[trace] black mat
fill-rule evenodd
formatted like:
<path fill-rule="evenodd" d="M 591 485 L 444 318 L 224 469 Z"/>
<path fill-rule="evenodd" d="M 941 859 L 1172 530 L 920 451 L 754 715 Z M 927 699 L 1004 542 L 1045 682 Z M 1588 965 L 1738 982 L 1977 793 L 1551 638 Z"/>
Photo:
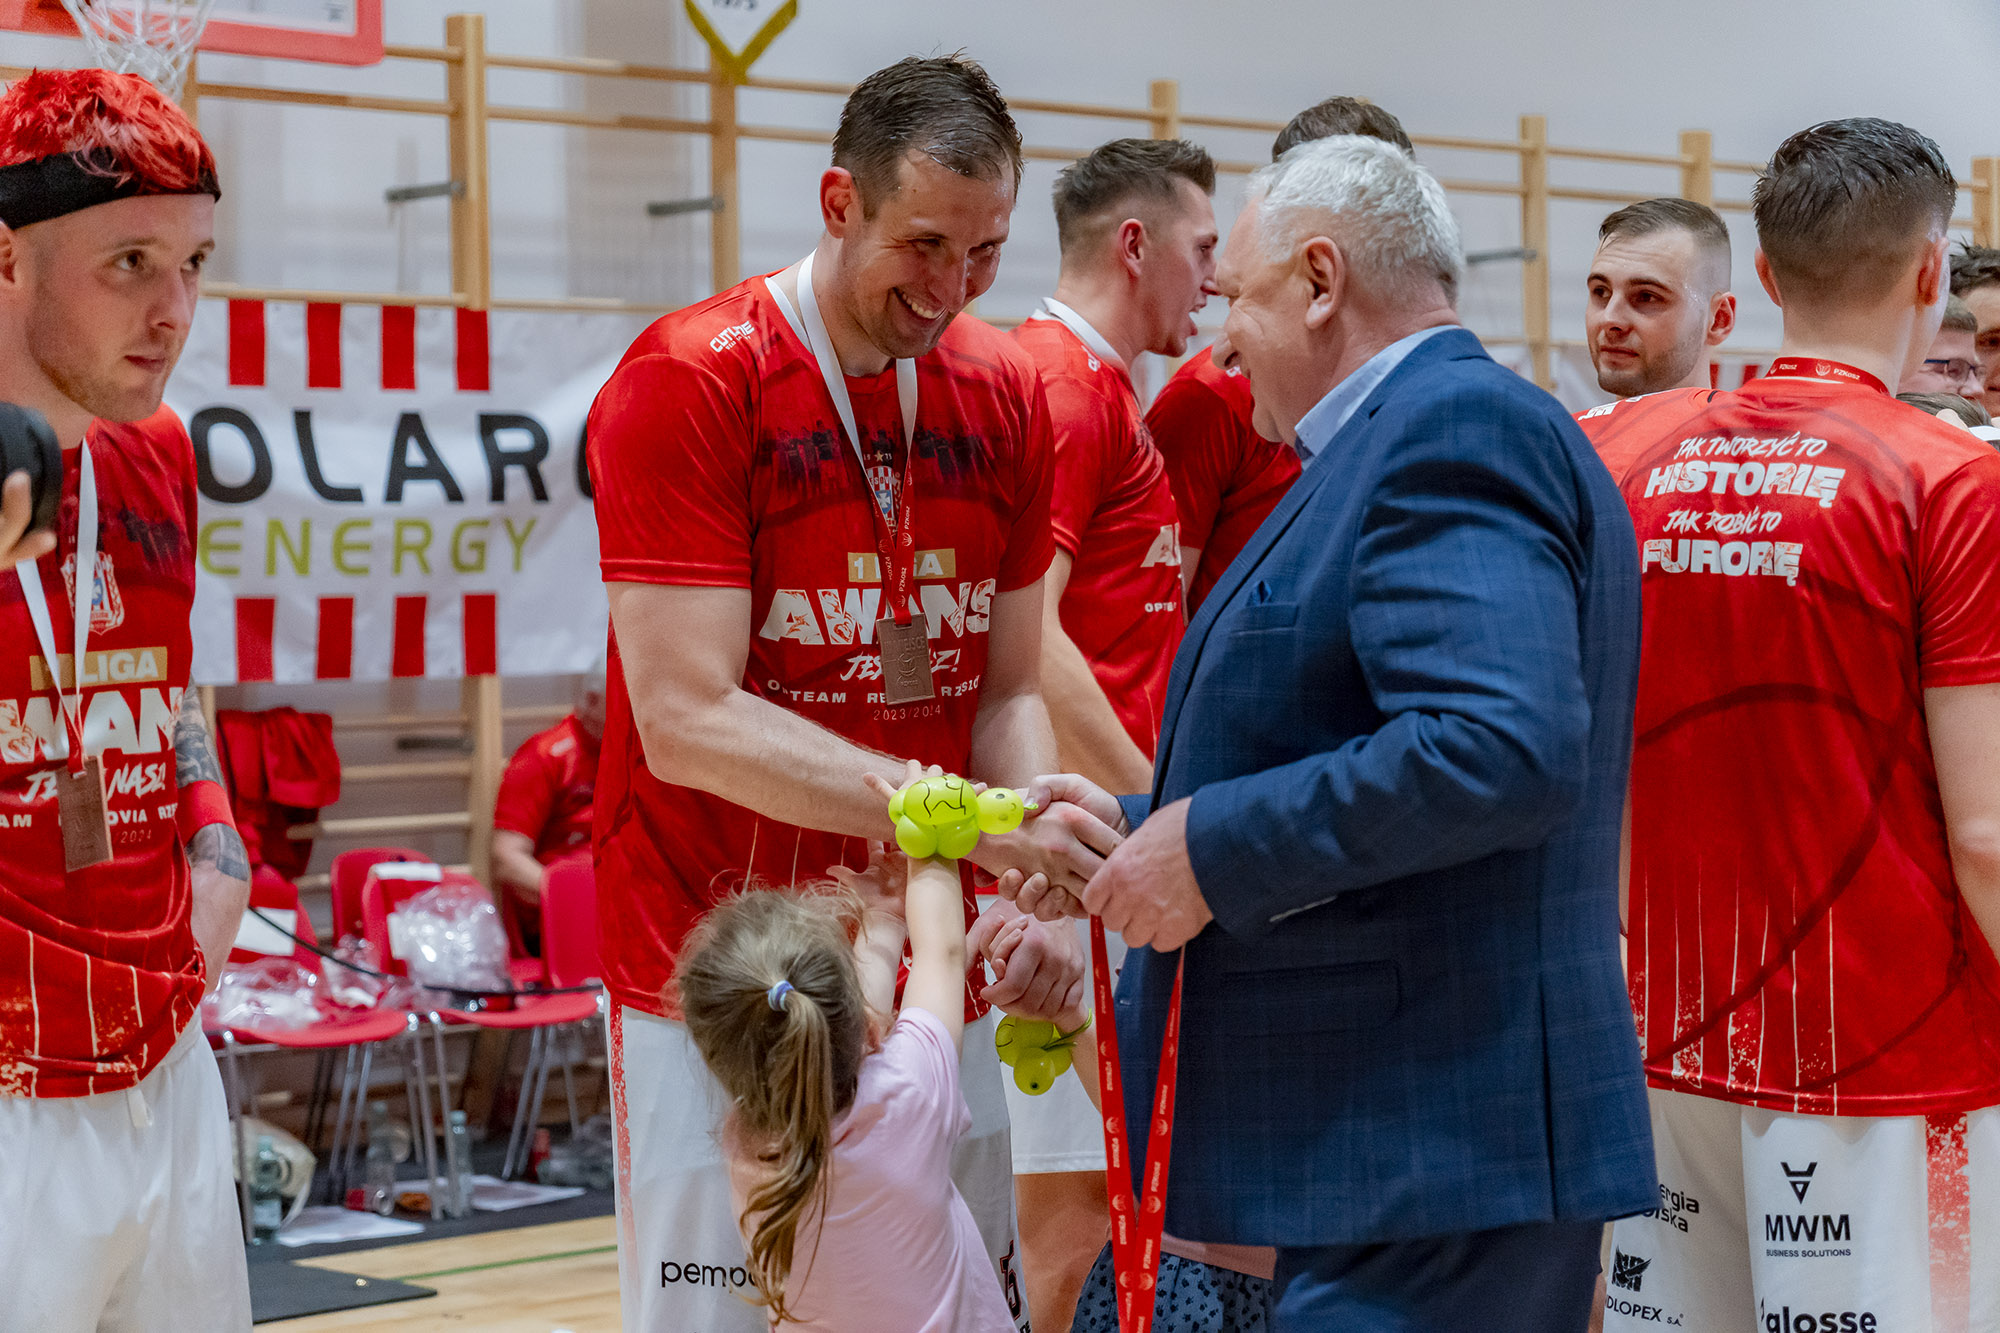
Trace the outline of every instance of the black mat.
<path fill-rule="evenodd" d="M 615 1201 L 612 1191 L 587 1190 L 582 1196 L 503 1212 L 474 1212 L 462 1219 L 440 1219 L 434 1222 L 424 1215 L 407 1219 L 423 1223 L 423 1232 L 403 1236 L 294 1247 L 265 1244 L 247 1247 L 253 1281 L 259 1267 L 281 1267 L 295 1260 L 437 1240 L 608 1215 L 614 1213 Z"/>
<path fill-rule="evenodd" d="M 250 1289 L 253 1320 L 257 1324 L 403 1301 L 434 1295 L 434 1289 L 388 1279 L 362 1277 L 353 1274 L 279 1261 L 253 1264 L 250 1269 Z"/>

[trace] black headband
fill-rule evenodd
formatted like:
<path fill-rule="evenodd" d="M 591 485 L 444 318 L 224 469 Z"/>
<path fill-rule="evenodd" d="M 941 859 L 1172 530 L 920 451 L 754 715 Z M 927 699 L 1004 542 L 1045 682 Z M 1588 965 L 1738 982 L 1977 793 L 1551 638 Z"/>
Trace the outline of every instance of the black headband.
<path fill-rule="evenodd" d="M 0 168 L 0 224 L 16 229 L 123 198 L 162 193 L 208 194 L 219 199 L 220 191 L 213 169 L 203 170 L 190 189 L 162 192 L 133 173 L 119 169 L 109 152 L 95 151 L 61 154 Z"/>

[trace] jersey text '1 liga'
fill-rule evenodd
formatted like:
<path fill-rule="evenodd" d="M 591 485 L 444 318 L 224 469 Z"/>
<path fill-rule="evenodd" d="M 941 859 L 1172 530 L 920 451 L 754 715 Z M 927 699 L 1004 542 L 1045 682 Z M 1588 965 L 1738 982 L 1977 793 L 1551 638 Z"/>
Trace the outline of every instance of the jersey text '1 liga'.
<path fill-rule="evenodd" d="M 0 922 L 0 1094 L 61 1098 L 115 1092 L 134 1086 L 167 1055 L 200 1002 L 204 973 L 191 922 L 189 868 L 176 826 L 179 793 L 173 731 L 188 678 L 194 577 L 195 467 L 188 435 L 170 411 L 131 425 L 93 422 L 88 438 L 99 501 L 98 559 L 81 680 L 86 752 L 101 755 L 114 859 L 67 874 L 57 812 L 56 777 L 66 766 L 69 738 L 15 569 L 0 573 Z M 74 699 L 73 624 L 80 450 L 65 450 L 57 552 L 37 561 L 66 691 Z"/>
<path fill-rule="evenodd" d="M 900 488 L 904 450 L 895 371 L 846 380 L 870 473 L 865 481 L 811 352 L 763 277 L 657 321 L 634 344 L 594 403 L 587 428 L 605 581 L 746 588 L 751 592 L 751 635 L 743 688 L 864 746 L 966 773 L 995 597 L 1040 581 L 1050 560 L 1047 408 L 1033 368 L 1008 337 L 969 317 L 957 318 L 935 350 L 918 360 L 919 404 L 915 427 L 915 608 L 928 631 L 936 697 L 895 707 L 886 705 L 874 627 L 885 610 L 870 487 Z M 819 880 L 831 864 L 866 867 L 866 840 L 783 825 L 705 792 L 662 782 L 647 769 L 615 642 L 609 664 L 608 715 L 597 783 L 595 837 L 601 910 L 607 986 L 621 1003 L 671 1017 L 672 960 L 686 933 L 714 902 L 749 882 L 776 885 Z"/>
<path fill-rule="evenodd" d="M 1179 513 L 1181 544 L 1201 551 L 1190 587 L 1188 615 L 1192 617 L 1218 579 L 1300 475 L 1301 464 L 1291 445 L 1264 439 L 1252 427 L 1253 397 L 1249 380 L 1238 371 L 1219 368 L 1205 349 L 1191 357 L 1163 387 L 1147 413 L 1146 422 L 1163 457 Z"/>
<path fill-rule="evenodd" d="M 1580 417 L 1631 507 L 1642 555 L 1643 643 L 1632 780 L 1629 980 L 1649 1075 L 1656 1084 L 1793 1113 L 1882 1116 L 1957 1112 L 2000 1102 L 2000 969 L 1955 883 L 1924 711 L 1924 690 L 2000 681 L 2000 454 L 1978 439 L 1896 400 L 1849 368 L 1809 361 L 1731 392 L 1674 390 L 1592 410 Z"/>
<path fill-rule="evenodd" d="M 1064 631 L 1081 652 L 1130 738 L 1149 758 L 1155 750 L 1169 675 L 1184 628 L 1177 511 L 1160 454 L 1152 443 L 1126 371 L 1054 318 L 1033 318 L 1021 325 L 1014 336 L 1038 368 L 1047 395 L 1053 434 L 1051 518 L 1055 543 L 1074 560 L 1059 608 Z"/>

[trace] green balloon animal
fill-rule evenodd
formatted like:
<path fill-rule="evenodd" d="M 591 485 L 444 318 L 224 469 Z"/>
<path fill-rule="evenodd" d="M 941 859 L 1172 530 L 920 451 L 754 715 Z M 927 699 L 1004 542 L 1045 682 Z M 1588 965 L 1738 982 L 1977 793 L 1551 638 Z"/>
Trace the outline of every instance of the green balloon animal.
<path fill-rule="evenodd" d="M 887 804 L 899 847 L 909 856 L 920 859 L 935 856 L 956 860 L 971 854 L 982 834 L 999 835 L 1018 829 L 1031 807 L 1022 793 L 1005 787 L 978 791 L 970 782 L 953 774 L 915 779 L 893 795 Z M 1016 1086 L 1029 1095 L 1045 1093 L 1070 1066 L 1077 1032 L 1062 1033 L 1054 1023 L 1007 1017 L 996 1027 L 996 1049 L 1001 1062 L 1013 1068 Z"/>

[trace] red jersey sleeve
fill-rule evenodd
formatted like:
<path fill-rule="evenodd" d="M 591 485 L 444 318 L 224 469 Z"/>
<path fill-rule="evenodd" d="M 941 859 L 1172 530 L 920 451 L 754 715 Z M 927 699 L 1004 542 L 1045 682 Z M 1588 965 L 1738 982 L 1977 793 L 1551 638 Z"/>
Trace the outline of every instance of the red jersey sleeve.
<path fill-rule="evenodd" d="M 1017 488 L 1011 526 L 1000 568 L 998 591 L 1005 592 L 1030 586 L 1045 576 L 1052 558 L 1055 545 L 1051 530 L 1052 482 L 1054 448 L 1050 413 L 1043 385 L 1037 376 L 1028 376 L 1026 425 L 1017 460 Z"/>
<path fill-rule="evenodd" d="M 494 829 L 516 832 L 539 844 L 554 805 L 557 774 L 543 748 L 541 734 L 526 741 L 515 753 L 504 771 L 497 795 L 494 818 Z"/>
<path fill-rule="evenodd" d="M 649 354 L 624 363 L 599 393 L 588 417 L 588 453 L 595 493 L 602 577 L 608 582 L 744 587 L 750 586 L 751 513 L 750 474 L 752 432 L 742 398 L 708 369 L 671 356 Z"/>
<path fill-rule="evenodd" d="M 2000 618 L 1993 610 L 2000 602 L 2000 453 L 1986 452 L 1954 470 L 1927 494 L 1918 532 L 1919 622 L 1919 657 L 1922 686 L 1929 688 L 2000 682 Z"/>
<path fill-rule="evenodd" d="M 1055 545 L 1073 556 L 1080 548 L 1090 520 L 1100 507 L 1117 447 L 1114 434 L 1118 427 L 1108 416 L 1102 396 L 1091 392 L 1065 374 L 1044 379 L 1048 416 L 1059 424 L 1053 426 L 1052 485 L 1049 516 Z"/>
<path fill-rule="evenodd" d="M 1198 549 L 1207 547 L 1237 458 L 1241 423 L 1228 401 L 1192 377 L 1176 376 L 1164 386 L 1147 415 L 1147 426 L 1163 458 L 1179 516 L 1181 545 Z"/>

